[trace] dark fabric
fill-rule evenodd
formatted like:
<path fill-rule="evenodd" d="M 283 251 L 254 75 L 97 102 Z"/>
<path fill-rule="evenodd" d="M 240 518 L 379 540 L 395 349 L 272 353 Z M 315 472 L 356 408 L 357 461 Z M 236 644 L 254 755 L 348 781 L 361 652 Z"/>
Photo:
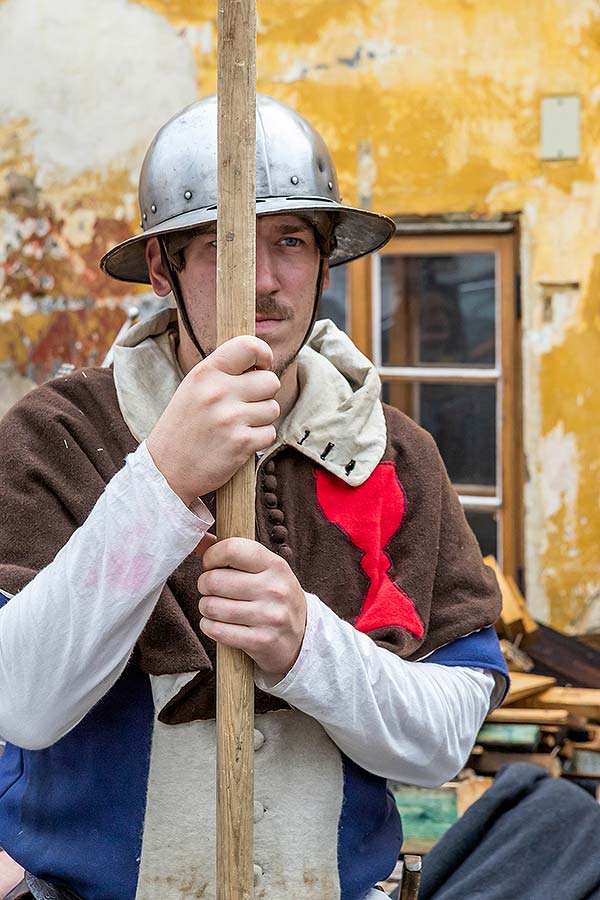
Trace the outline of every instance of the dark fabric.
<path fill-rule="evenodd" d="M 288 560 L 304 589 L 315 593 L 343 619 L 359 624 L 366 596 L 370 596 L 367 633 L 393 652 L 413 660 L 495 621 L 502 605 L 493 573 L 483 565 L 479 549 L 448 478 L 432 438 L 397 410 L 386 408 L 388 444 L 381 464 L 371 477 L 377 482 L 382 467 L 393 472 L 394 488 L 368 504 L 358 501 L 369 492 L 369 483 L 352 489 L 340 480 L 344 517 L 373 515 L 372 547 L 359 546 L 336 522 L 335 515 L 318 505 L 314 464 L 294 448 L 284 447 L 262 465 L 257 481 L 257 539 Z M 2 501 L 0 505 L 0 590 L 16 594 L 52 559 L 87 517 L 105 487 L 137 445 L 120 414 L 111 370 L 90 368 L 53 381 L 30 393 L 7 414 L 0 427 Z M 199 632 L 197 580 L 202 566 L 193 554 L 170 577 L 138 643 L 132 661 L 144 672 L 157 675 L 194 671 L 198 674 L 160 715 L 164 722 L 179 723 L 215 715 L 214 644 Z M 397 528 L 381 547 L 377 509 L 395 502 Z M 400 603 L 391 610 L 390 591 L 409 603 L 419 627 L 409 628 Z M 257 690 L 256 712 L 285 707 L 281 701 Z M 381 563 L 373 568 L 380 582 L 375 592 L 366 568 L 366 554 L 376 552 Z"/>
<path fill-rule="evenodd" d="M 32 897 L 36 900 L 80 900 L 82 899 L 68 888 L 57 886 L 30 874 L 26 873 L 25 880 L 30 890 Z"/>
<path fill-rule="evenodd" d="M 27 886 L 25 879 L 24 879 L 6 894 L 4 895 L 3 900 L 30 900 L 32 897 Z"/>
<path fill-rule="evenodd" d="M 423 860 L 423 871 L 419 900 L 600 900 L 600 806 L 582 789 L 564 780 L 551 778 L 545 770 L 528 764 L 516 764 L 500 769 L 492 786 L 457 822 Z"/>

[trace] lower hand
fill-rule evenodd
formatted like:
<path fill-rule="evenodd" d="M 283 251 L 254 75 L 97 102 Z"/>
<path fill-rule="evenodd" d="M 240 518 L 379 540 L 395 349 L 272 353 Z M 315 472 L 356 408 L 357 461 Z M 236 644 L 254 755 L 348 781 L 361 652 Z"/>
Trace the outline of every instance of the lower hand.
<path fill-rule="evenodd" d="M 240 538 L 230 538 L 216 543 L 207 549 L 202 559 L 204 570 L 198 581 L 198 587 L 202 597 L 198 606 L 202 615 L 200 629 L 209 637 L 227 646 L 245 651 L 263 672 L 283 678 L 289 671 L 299 655 L 306 625 L 306 598 L 298 581 L 286 561 L 257 542 Z"/>

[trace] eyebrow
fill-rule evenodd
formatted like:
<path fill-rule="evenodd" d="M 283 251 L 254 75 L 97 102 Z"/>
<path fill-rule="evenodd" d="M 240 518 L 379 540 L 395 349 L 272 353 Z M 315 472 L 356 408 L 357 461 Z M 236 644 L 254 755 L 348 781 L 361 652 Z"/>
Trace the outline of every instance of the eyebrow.
<path fill-rule="evenodd" d="M 277 231 L 282 235 L 286 234 L 309 231 L 308 232 L 312 231 L 312 227 L 308 223 L 302 222 L 297 223 L 299 224 L 283 224 L 277 227 Z"/>

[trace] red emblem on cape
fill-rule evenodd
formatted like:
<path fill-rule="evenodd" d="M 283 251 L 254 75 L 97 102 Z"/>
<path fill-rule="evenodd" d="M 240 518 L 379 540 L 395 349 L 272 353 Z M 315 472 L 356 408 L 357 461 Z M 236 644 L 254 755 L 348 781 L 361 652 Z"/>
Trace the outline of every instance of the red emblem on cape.
<path fill-rule="evenodd" d="M 416 611 L 414 603 L 388 575 L 391 563 L 383 548 L 400 526 L 404 514 L 405 498 L 392 461 L 379 464 L 364 484 L 353 487 L 324 470 L 315 469 L 317 499 L 324 514 L 329 521 L 340 527 L 358 549 L 364 552 L 360 565 L 370 580 L 370 585 L 361 610 L 353 625 L 359 630 L 365 633 L 381 627 L 397 626 L 407 630 L 420 639 L 424 634 L 423 624 Z"/>

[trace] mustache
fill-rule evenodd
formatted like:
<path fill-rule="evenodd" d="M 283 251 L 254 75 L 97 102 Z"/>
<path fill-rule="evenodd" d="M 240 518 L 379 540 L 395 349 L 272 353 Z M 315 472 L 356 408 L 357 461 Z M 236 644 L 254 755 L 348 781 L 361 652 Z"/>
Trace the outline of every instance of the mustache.
<path fill-rule="evenodd" d="M 270 296 L 256 297 L 256 315 L 266 318 L 275 318 L 283 320 L 288 320 L 292 318 L 293 313 L 288 307 L 280 303 L 274 298 Z"/>

